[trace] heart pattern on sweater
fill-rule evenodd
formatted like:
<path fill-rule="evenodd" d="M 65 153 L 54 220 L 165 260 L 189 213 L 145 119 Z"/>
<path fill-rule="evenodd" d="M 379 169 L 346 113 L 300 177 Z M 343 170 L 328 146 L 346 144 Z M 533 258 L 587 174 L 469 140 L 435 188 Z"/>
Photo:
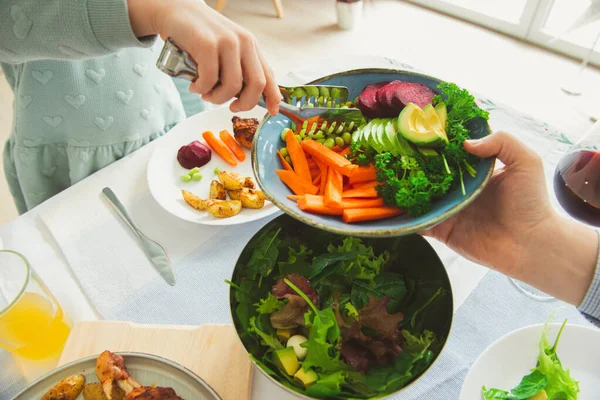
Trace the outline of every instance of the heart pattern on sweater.
<path fill-rule="evenodd" d="M 106 71 L 102 68 L 97 71 L 90 69 L 86 70 L 86 76 L 97 84 L 105 77 Z"/>
<path fill-rule="evenodd" d="M 145 64 L 135 64 L 133 69 L 135 73 L 142 77 L 144 76 L 147 70 L 147 65 Z"/>
<path fill-rule="evenodd" d="M 32 101 L 32 97 L 29 95 L 20 95 L 20 104 L 23 109 L 27 109 L 27 108 L 30 104 Z"/>
<path fill-rule="evenodd" d="M 42 169 L 41 173 L 44 177 L 48 178 L 52 178 L 55 174 L 57 172 L 58 168 L 57 166 L 53 166 L 51 167 Z"/>
<path fill-rule="evenodd" d="M 121 101 L 121 102 L 128 105 L 132 98 L 134 93 L 133 90 L 130 89 L 126 91 L 117 91 L 116 94 L 117 99 Z"/>
<path fill-rule="evenodd" d="M 53 72 L 50 70 L 41 71 L 37 70 L 33 70 L 32 73 L 33 78 L 45 85 L 46 84 L 53 78 Z"/>
<path fill-rule="evenodd" d="M 44 122 L 51 126 L 55 128 L 62 123 L 63 119 L 61 116 L 44 116 L 43 119 Z"/>
<path fill-rule="evenodd" d="M 149 120 L 153 111 L 153 107 L 148 108 L 150 109 L 143 109 L 140 113 L 140 114 L 144 119 Z"/>
<path fill-rule="evenodd" d="M 76 97 L 69 95 L 65 95 L 64 98 L 67 103 L 73 107 L 73 108 L 78 109 L 85 103 L 86 99 L 87 98 L 83 95 L 79 95 Z"/>
<path fill-rule="evenodd" d="M 31 20 L 27 16 L 23 10 L 17 5 L 13 5 L 11 8 L 11 17 L 14 22 L 13 31 L 16 37 L 22 40 L 26 38 L 33 24 Z"/>
<path fill-rule="evenodd" d="M 113 122 L 114 120 L 112 116 L 108 116 L 104 118 L 100 117 L 95 117 L 94 122 L 101 130 L 106 131 L 110 126 Z"/>
<path fill-rule="evenodd" d="M 33 139 L 24 139 L 22 143 L 23 143 L 24 146 L 30 147 L 34 147 L 42 145 L 44 142 L 44 138 L 40 137 Z"/>

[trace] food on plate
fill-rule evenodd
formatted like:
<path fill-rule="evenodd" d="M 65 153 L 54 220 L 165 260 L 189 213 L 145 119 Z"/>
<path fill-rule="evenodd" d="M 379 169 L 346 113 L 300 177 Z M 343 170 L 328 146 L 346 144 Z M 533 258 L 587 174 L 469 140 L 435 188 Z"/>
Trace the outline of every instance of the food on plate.
<path fill-rule="evenodd" d="M 213 150 L 226 162 L 233 166 L 237 166 L 238 162 L 235 156 L 227 146 L 210 131 L 204 131 L 202 136 L 209 146 Z"/>
<path fill-rule="evenodd" d="M 557 351 L 558 343 L 568 320 L 565 319 L 552 346 L 550 344 L 547 336 L 549 328 L 548 324 L 552 318 L 551 316 L 544 327 L 539 345 L 539 353 L 535 365 L 530 374 L 523 377 L 520 383 L 510 391 L 492 388 L 487 390 L 485 386 L 482 387 L 483 400 L 503 399 L 512 400 L 526 399 L 535 400 L 577 400 L 580 391 L 579 384 L 571 375 L 569 369 L 565 368 L 560 360 Z"/>
<path fill-rule="evenodd" d="M 201 180 L 203 176 L 200 172 L 200 168 L 196 167 L 194 167 L 187 173 L 181 176 L 181 180 L 185 182 L 186 182 L 193 181 L 191 180 L 197 181 Z"/>
<path fill-rule="evenodd" d="M 102 385 L 103 391 L 108 399 L 112 400 L 113 387 L 117 386 L 126 393 L 130 393 L 133 389 L 141 386 L 137 381 L 130 376 L 126 368 L 123 357 L 107 350 L 106 350 L 100 354 L 96 362 L 96 374 Z"/>
<path fill-rule="evenodd" d="M 85 378 L 82 374 L 76 374 L 68 377 L 60 381 L 50 389 L 42 396 L 41 400 L 75 400 L 80 394 L 84 388 Z"/>
<path fill-rule="evenodd" d="M 211 199 L 226 200 L 227 196 L 227 193 L 224 186 L 219 181 L 215 180 L 213 180 L 210 185 L 209 194 L 209 199 Z"/>
<path fill-rule="evenodd" d="M 82 392 L 84 400 L 108 400 L 103 390 L 101 383 L 87 383 L 84 387 L 83 392 Z M 113 386 L 112 391 L 112 400 L 124 400 L 126 395 L 124 391 L 117 386 Z"/>
<path fill-rule="evenodd" d="M 125 399 L 126 400 L 184 400 L 180 397 L 179 397 L 173 389 L 168 387 L 151 387 L 145 386 L 143 387 L 136 388 L 129 393 Z"/>
<path fill-rule="evenodd" d="M 226 218 L 231 217 L 238 214 L 242 208 L 242 202 L 239 200 L 209 200 L 206 208 L 210 213 L 216 217 L 221 218 Z"/>
<path fill-rule="evenodd" d="M 438 95 L 424 84 L 396 81 L 368 84 L 359 95 L 356 103 L 366 119 L 359 127 L 349 125 L 342 128 L 326 121 L 306 121 L 295 132 L 286 127 L 281 133 L 285 145 L 276 152 L 283 169 L 275 170 L 280 179 L 294 193 L 289 198 L 297 201 L 299 208 L 306 212 L 341 216 L 345 223 L 357 223 L 392 217 L 405 213 L 412 217 L 424 215 L 431 210 L 432 204 L 450 191 L 459 188 L 465 196 L 464 173 L 475 177 L 478 158 L 466 152 L 463 147 L 464 140 L 470 139 L 469 121 L 477 118 L 487 120 L 490 114 L 477 106 L 473 96 L 453 83 L 440 83 Z M 341 206 L 349 199 L 356 199 L 352 208 Z M 371 199 L 382 199 L 374 206 Z"/>
<path fill-rule="evenodd" d="M 226 130 L 222 130 L 218 133 L 220 138 L 225 144 L 234 154 L 238 159 L 239 161 L 243 162 L 245 159 L 245 152 L 243 149 L 233 136 Z"/>
<path fill-rule="evenodd" d="M 194 141 L 186 145 L 182 146 L 179 150 L 177 155 L 177 159 L 180 164 L 183 168 L 190 169 L 197 167 L 201 167 L 208 163 L 211 159 L 211 150 L 205 145 L 198 141 Z"/>
<path fill-rule="evenodd" d="M 258 119 L 254 118 L 242 118 L 235 116 L 232 118 L 233 130 L 235 139 L 243 146 L 251 150 L 254 136 L 258 127 L 259 123 Z"/>
<path fill-rule="evenodd" d="M 210 186 L 208 199 L 203 199 L 188 191 L 182 189 L 182 195 L 185 201 L 192 207 L 200 211 L 207 211 L 219 218 L 227 218 L 238 214 L 242 208 L 257 209 L 264 207 L 266 197 L 262 191 L 254 189 L 255 185 L 251 177 L 243 177 L 236 172 L 222 171 L 216 171 L 218 180 L 213 180 Z M 231 200 L 226 200 L 228 195 Z"/>
<path fill-rule="evenodd" d="M 275 224 L 252 239 L 239 261 L 242 266 L 235 282 L 230 282 L 235 299 L 232 305 L 240 337 L 257 365 L 280 383 L 302 394 L 318 398 L 344 398 L 362 399 L 383 397 L 407 385 L 428 368 L 441 350 L 442 337 L 425 327 L 439 316 L 436 311 L 445 304 L 447 293 L 439 281 L 423 279 L 416 280 L 391 270 L 403 260 L 403 255 L 355 237 L 342 237 L 325 232 L 300 236 L 287 230 L 283 224 Z"/>

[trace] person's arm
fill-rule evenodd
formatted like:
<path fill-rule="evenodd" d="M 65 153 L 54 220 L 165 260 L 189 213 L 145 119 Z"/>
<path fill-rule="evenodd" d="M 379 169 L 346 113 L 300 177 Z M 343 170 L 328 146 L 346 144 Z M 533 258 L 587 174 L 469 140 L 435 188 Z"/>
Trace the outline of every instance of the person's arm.
<path fill-rule="evenodd" d="M 134 33 L 131 26 L 126 0 L 45 0 L 41 1 L 19 0 L 4 0 L 0 6 L 0 61 L 8 63 L 18 63 L 46 59 L 86 59 L 115 53 L 126 47 L 146 47 L 152 44 L 157 36 L 149 36 L 140 40 Z"/>

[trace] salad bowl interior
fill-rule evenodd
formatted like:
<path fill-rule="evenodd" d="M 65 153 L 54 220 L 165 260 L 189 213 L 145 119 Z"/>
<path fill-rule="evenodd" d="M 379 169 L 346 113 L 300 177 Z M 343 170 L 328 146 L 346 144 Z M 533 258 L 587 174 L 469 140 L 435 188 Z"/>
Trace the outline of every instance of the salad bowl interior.
<path fill-rule="evenodd" d="M 274 383 L 302 398 L 312 399 L 355 398 L 381 398 L 398 393 L 421 378 L 439 357 L 447 341 L 453 318 L 453 295 L 446 269 L 433 248 L 419 234 L 387 238 L 363 238 L 343 236 L 314 228 L 283 214 L 265 225 L 247 244 L 236 263 L 230 283 L 230 305 L 233 322 L 241 342 L 258 369 Z M 296 283 L 316 307 L 305 306 L 304 324 L 279 329 L 281 321 L 274 314 L 286 314 L 286 308 L 295 301 L 289 296 L 280 296 L 284 278 Z M 289 350 L 289 336 L 303 336 L 307 341 L 305 358 L 298 358 L 294 368 L 290 372 L 280 358 L 283 349 Z M 365 342 L 353 340 L 349 334 L 357 320 Z M 377 344 L 385 344 L 388 353 L 380 357 L 369 351 Z M 313 377 L 309 382 L 297 378 L 298 371 L 304 371 Z M 346 351 L 360 348 L 364 357 L 357 359 Z M 384 321 L 385 328 L 374 320 Z M 298 274 L 307 279 L 303 284 Z M 329 325 L 326 334 L 322 325 Z"/>
<path fill-rule="evenodd" d="M 406 235 L 419 232 L 432 227 L 451 217 L 466 207 L 481 193 L 492 174 L 495 162 L 494 158 L 479 159 L 474 166 L 476 173 L 474 177 L 464 173 L 464 195 L 460 187 L 452 189 L 441 198 L 434 201 L 430 211 L 421 216 L 411 216 L 406 213 L 393 217 L 371 221 L 350 224 L 343 222 L 339 216 L 318 214 L 301 211 L 296 204 L 296 200 L 287 197 L 292 194 L 290 190 L 278 177 L 276 171 L 282 168 L 276 151 L 286 145 L 281 137 L 283 129 L 291 126 L 293 121 L 281 114 L 274 117 L 266 113 L 260 124 L 254 139 L 252 153 L 252 165 L 259 186 L 269 200 L 287 214 L 309 225 L 335 233 L 365 237 L 384 237 Z M 425 85 L 435 93 L 440 94 L 439 86 L 442 81 L 433 77 L 409 71 L 386 69 L 358 69 L 339 73 L 318 79 L 308 84 L 346 86 L 349 90 L 349 99 L 355 99 L 367 85 L 397 80 Z M 466 126 L 469 130 L 471 138 L 476 139 L 490 135 L 491 131 L 487 121 L 481 118 L 476 118 L 467 122 Z"/>

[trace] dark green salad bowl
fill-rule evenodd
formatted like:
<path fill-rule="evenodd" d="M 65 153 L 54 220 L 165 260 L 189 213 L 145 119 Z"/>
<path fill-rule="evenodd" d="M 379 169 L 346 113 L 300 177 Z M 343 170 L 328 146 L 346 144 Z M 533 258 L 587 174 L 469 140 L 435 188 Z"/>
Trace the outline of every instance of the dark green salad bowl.
<path fill-rule="evenodd" d="M 463 169 L 460 174 L 464 177 L 464 193 L 457 179 L 446 193 L 430 202 L 432 208 L 423 214 L 406 212 L 397 216 L 375 220 L 351 223 L 344 222 L 341 216 L 320 214 L 302 211 L 295 200 L 287 196 L 295 194 L 279 178 L 276 171 L 284 168 L 277 154 L 277 150 L 286 146 L 281 136 L 283 129 L 291 126 L 292 120 L 281 113 L 276 116 L 265 115 L 258 128 L 254 139 L 251 153 L 253 169 L 259 187 L 270 201 L 287 214 L 309 225 L 335 233 L 363 237 L 385 237 L 405 235 L 421 232 L 446 220 L 462 210 L 475 200 L 485 187 L 494 170 L 495 158 L 478 159 L 471 167 L 472 176 Z M 411 71 L 388 69 L 358 69 L 338 73 L 311 81 L 308 85 L 334 85 L 347 87 L 349 92 L 348 100 L 354 100 L 367 85 L 383 82 L 399 81 L 424 85 L 437 94 L 445 95 L 439 87 L 442 82 L 440 79 Z M 486 119 L 478 117 L 467 121 L 465 125 L 472 139 L 482 138 L 492 133 Z M 413 197 L 417 198 L 423 193 L 419 189 Z M 460 166 L 451 165 L 456 174 Z M 449 104 L 449 114 L 453 107 Z"/>
<path fill-rule="evenodd" d="M 420 234 L 383 238 L 362 238 L 340 235 L 309 226 L 283 213 L 268 223 L 248 242 L 237 261 L 230 283 L 230 305 L 233 322 L 241 342 L 258 369 L 274 383 L 285 390 L 305 399 L 378 399 L 398 394 L 421 378 L 439 357 L 446 344 L 453 320 L 453 296 L 450 281 L 444 265 L 431 245 Z"/>

